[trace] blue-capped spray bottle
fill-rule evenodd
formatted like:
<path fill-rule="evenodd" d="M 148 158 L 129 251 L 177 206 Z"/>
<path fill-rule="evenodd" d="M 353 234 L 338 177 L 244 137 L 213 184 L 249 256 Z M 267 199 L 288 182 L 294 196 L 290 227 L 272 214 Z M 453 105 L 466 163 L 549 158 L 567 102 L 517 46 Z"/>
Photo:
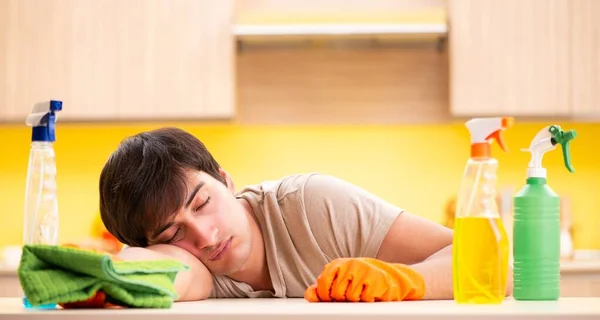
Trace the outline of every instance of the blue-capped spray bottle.
<path fill-rule="evenodd" d="M 56 138 L 56 128 L 57 112 L 62 111 L 62 102 L 53 100 L 35 104 L 32 111 L 26 118 L 26 125 L 32 127 L 31 143 L 25 194 L 25 205 L 23 235 L 23 245 L 39 244 L 58 245 L 59 220 L 56 181 L 56 167 L 54 145 Z M 35 308 L 54 308 L 56 305 L 45 305 L 43 306 L 35 306 Z M 23 304 L 27 307 L 33 307 L 25 297 Z"/>

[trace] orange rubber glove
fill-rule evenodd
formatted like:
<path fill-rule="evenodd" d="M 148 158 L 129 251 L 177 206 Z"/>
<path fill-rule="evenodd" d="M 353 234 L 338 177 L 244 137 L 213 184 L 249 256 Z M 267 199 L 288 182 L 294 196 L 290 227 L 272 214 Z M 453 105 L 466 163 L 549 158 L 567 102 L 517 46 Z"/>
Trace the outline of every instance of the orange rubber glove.
<path fill-rule="evenodd" d="M 94 296 L 89 299 L 85 301 L 75 302 L 70 303 L 58 304 L 64 309 L 76 309 L 81 308 L 85 309 L 100 308 L 121 308 L 120 306 L 112 304 L 106 301 L 106 295 L 104 291 L 98 290 Z"/>
<path fill-rule="evenodd" d="M 317 279 L 317 283 L 309 287 L 305 292 L 305 299 L 311 302 L 363 302 L 386 301 L 421 300 L 425 293 L 425 283 L 423 277 L 413 269 L 406 265 L 388 263 L 381 260 L 370 258 L 339 258 L 327 264 L 321 274 Z"/>
<path fill-rule="evenodd" d="M 106 295 L 104 291 L 98 290 L 95 295 L 88 299 L 88 300 L 69 303 L 59 304 L 63 309 L 71 309 L 84 308 L 88 309 L 93 308 L 119 308 L 120 306 L 112 304 L 106 301 Z M 61 246 L 68 247 L 83 250 L 87 250 L 93 252 L 101 254 L 106 254 L 110 256 L 114 261 L 121 261 L 118 257 L 110 253 L 95 249 L 90 249 L 73 244 L 65 244 Z"/>

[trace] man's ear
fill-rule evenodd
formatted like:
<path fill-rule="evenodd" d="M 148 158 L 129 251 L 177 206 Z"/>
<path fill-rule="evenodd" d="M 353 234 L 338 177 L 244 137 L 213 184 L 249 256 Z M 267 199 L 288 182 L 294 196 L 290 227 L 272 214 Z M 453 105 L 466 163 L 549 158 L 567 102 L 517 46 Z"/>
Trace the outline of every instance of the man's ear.
<path fill-rule="evenodd" d="M 227 187 L 232 193 L 235 192 L 235 186 L 233 181 L 231 177 L 224 169 L 220 168 L 219 169 L 219 175 L 225 180 Z"/>

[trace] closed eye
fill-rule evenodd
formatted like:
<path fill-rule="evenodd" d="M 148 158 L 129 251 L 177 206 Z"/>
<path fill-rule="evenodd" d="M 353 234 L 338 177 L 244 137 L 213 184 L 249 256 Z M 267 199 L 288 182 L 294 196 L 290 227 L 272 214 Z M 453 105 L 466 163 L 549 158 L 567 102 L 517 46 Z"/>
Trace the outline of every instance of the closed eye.
<path fill-rule="evenodd" d="M 209 196 L 206 201 L 195 209 L 195 211 L 198 211 L 205 207 L 207 205 L 208 205 L 211 199 L 211 197 Z"/>
<path fill-rule="evenodd" d="M 166 244 L 169 244 L 175 242 L 177 237 L 180 232 L 181 228 L 178 228 L 176 232 L 174 233 L 172 237 L 165 241 Z"/>

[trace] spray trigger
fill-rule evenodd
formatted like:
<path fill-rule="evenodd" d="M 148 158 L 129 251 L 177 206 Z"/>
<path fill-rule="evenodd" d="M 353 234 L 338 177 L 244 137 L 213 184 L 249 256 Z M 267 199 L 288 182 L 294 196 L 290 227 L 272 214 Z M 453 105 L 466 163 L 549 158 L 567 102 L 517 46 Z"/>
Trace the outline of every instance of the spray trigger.
<path fill-rule="evenodd" d="M 567 131 L 563 131 L 559 126 L 554 125 L 549 128 L 549 132 L 551 133 L 553 141 L 561 145 L 563 153 L 563 157 L 565 165 L 570 172 L 574 172 L 575 171 L 573 167 L 571 162 L 570 151 L 570 144 L 571 140 L 575 139 L 577 135 L 576 131 L 572 130 Z"/>
<path fill-rule="evenodd" d="M 503 151 L 507 152 L 508 150 L 508 148 L 507 148 L 504 140 L 501 134 L 501 130 L 496 130 L 498 131 L 495 131 L 486 138 L 486 140 L 492 139 L 496 140 Z"/>

